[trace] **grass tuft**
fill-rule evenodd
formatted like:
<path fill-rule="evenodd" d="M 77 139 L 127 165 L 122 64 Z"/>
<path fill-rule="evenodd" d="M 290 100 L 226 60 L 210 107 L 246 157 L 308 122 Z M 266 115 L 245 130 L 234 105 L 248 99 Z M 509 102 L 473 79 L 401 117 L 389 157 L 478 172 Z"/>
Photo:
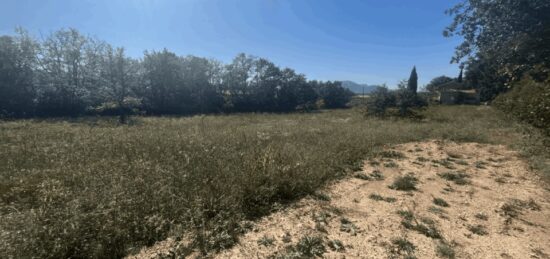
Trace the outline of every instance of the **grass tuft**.
<path fill-rule="evenodd" d="M 449 205 L 444 199 L 440 198 L 434 198 L 433 201 L 434 204 L 442 207 L 449 207 Z"/>
<path fill-rule="evenodd" d="M 418 182 L 418 179 L 414 176 L 410 174 L 403 176 L 396 177 L 394 181 L 390 187 L 392 189 L 403 191 L 412 191 L 417 189 L 416 186 Z"/>

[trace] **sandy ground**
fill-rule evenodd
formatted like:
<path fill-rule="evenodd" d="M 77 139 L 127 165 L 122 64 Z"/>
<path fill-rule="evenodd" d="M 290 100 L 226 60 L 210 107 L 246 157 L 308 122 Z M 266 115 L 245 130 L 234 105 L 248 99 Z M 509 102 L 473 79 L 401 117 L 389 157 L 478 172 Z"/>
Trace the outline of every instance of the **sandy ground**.
<path fill-rule="evenodd" d="M 321 257 L 330 258 L 550 258 L 550 191 L 517 155 L 503 146 L 468 143 L 459 144 L 451 142 L 430 141 L 419 143 L 410 143 L 390 147 L 376 159 L 366 161 L 362 171 L 332 184 L 315 196 L 305 198 L 291 206 L 255 222 L 253 229 L 242 237 L 237 245 L 214 256 L 216 258 L 303 258 L 308 249 L 305 236 L 320 241 Z M 390 188 L 396 179 L 407 175 L 417 178 L 416 189 L 407 191 Z M 168 240 L 145 250 L 133 258 L 159 258 L 163 248 L 172 245 L 173 241 Z"/>

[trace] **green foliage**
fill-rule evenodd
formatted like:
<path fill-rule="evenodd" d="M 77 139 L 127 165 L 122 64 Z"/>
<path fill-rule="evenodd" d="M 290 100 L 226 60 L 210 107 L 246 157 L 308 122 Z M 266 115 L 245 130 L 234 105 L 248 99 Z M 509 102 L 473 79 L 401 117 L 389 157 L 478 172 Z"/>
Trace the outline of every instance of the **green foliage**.
<path fill-rule="evenodd" d="M 296 245 L 296 250 L 303 256 L 307 257 L 322 256 L 326 251 L 322 237 L 318 236 L 303 236 Z"/>
<path fill-rule="evenodd" d="M 413 175 L 408 174 L 404 176 L 400 176 L 396 178 L 390 187 L 392 189 L 404 191 L 411 191 L 416 190 L 416 186 L 418 182 L 418 179 Z"/>
<path fill-rule="evenodd" d="M 456 255 L 454 249 L 449 245 L 443 242 L 441 242 L 437 244 L 436 248 L 436 252 L 439 257 L 444 258 L 454 259 Z"/>
<path fill-rule="evenodd" d="M 416 248 L 416 246 L 405 238 L 396 238 L 391 240 L 392 244 L 396 247 L 396 249 L 400 255 L 401 254 L 413 255 Z"/>
<path fill-rule="evenodd" d="M 414 66 L 412 70 L 408 81 L 407 82 L 407 90 L 413 94 L 416 95 L 418 86 L 418 76 L 416 71 L 416 67 Z"/>
<path fill-rule="evenodd" d="M 372 115 L 378 117 L 382 117 L 386 115 L 389 108 L 395 107 L 399 109 L 399 116 L 409 116 L 414 113 L 411 109 L 427 106 L 427 100 L 423 97 L 408 89 L 406 80 L 400 83 L 398 90 L 391 91 L 384 87 L 381 87 L 371 93 L 371 94 L 367 101 L 367 106 L 366 115 Z"/>
<path fill-rule="evenodd" d="M 395 96 L 389 91 L 387 87 L 378 87 L 375 91 L 371 92 L 369 99 L 367 101 L 367 109 L 366 113 L 369 115 L 372 115 L 380 117 L 384 116 L 387 108 L 395 106 Z"/>
<path fill-rule="evenodd" d="M 439 87 L 442 85 L 453 81 L 453 78 L 448 77 L 443 75 L 444 76 L 439 76 L 432 79 L 426 86 L 426 90 L 430 92 L 435 92 L 441 89 Z"/>
<path fill-rule="evenodd" d="M 453 61 L 457 62 L 466 57 L 477 54 L 481 54 L 483 58 L 489 60 L 496 65 L 499 75 L 503 75 L 514 81 L 520 78 L 521 73 L 531 69 L 534 65 L 541 64 L 546 67 L 550 67 L 550 47 L 547 43 L 550 39 L 550 16 L 546 15 L 550 12 L 550 2 L 543 0 L 524 0 L 520 1 L 498 0 L 493 1 L 483 0 L 465 0 L 446 12 L 455 19 L 444 31 L 445 36 L 459 35 L 465 40 L 457 47 Z"/>
<path fill-rule="evenodd" d="M 506 91 L 512 84 L 528 74 L 534 75 L 536 81 L 543 81 L 547 78 L 550 67 L 550 16 L 550 2 L 545 0 L 521 1 L 497 0 L 493 1 L 483 0 L 465 0 L 446 12 L 455 19 L 444 31 L 444 35 L 449 37 L 456 35 L 462 37 L 464 41 L 457 47 L 452 62 L 459 62 L 465 60 L 466 68 L 465 78 L 466 84 L 479 90 L 481 101 L 491 101 L 499 94 Z"/>
<path fill-rule="evenodd" d="M 318 108 L 345 108 L 354 94 L 336 81 L 332 82 L 308 81 L 305 76 L 287 68 L 281 68 L 266 59 L 239 53 L 231 63 L 225 65 L 218 61 L 194 56 L 179 56 L 166 49 L 159 51 L 145 51 L 143 58 L 135 59 L 126 56 L 124 48 L 115 48 L 107 43 L 85 35 L 72 28 L 58 30 L 40 40 L 35 40 L 23 30 L 18 30 L 18 36 L 0 36 L 0 117 L 42 117 L 96 115 L 120 115 L 120 122 L 126 122 L 127 116 L 133 113 L 144 113 L 154 115 L 181 115 L 228 112 L 278 112 L 307 111 Z M 128 99 L 138 100 L 139 105 L 127 106 Z"/>
<path fill-rule="evenodd" d="M 463 172 L 451 172 L 453 171 L 449 172 L 439 173 L 438 176 L 449 181 L 451 181 L 458 185 L 465 185 L 470 183 L 470 180 L 467 178 L 471 177 L 467 174 Z"/>
<path fill-rule="evenodd" d="M 546 82 L 537 82 L 530 77 L 526 77 L 520 81 L 513 84 L 512 89 L 508 92 L 497 97 L 494 102 L 494 105 L 508 114 L 510 114 L 524 121 L 544 130 L 550 136 L 550 79 Z"/>
<path fill-rule="evenodd" d="M 472 225 L 468 226 L 468 230 L 469 230 L 473 233 L 477 235 L 487 235 L 488 233 L 485 226 L 481 225 L 477 224 L 479 225 Z"/>
<path fill-rule="evenodd" d="M 276 240 L 272 237 L 264 235 L 257 241 L 258 245 L 261 245 L 267 247 L 272 246 Z"/>
<path fill-rule="evenodd" d="M 444 199 L 440 198 L 434 198 L 433 201 L 434 204 L 442 207 L 449 207 L 449 205 Z"/>

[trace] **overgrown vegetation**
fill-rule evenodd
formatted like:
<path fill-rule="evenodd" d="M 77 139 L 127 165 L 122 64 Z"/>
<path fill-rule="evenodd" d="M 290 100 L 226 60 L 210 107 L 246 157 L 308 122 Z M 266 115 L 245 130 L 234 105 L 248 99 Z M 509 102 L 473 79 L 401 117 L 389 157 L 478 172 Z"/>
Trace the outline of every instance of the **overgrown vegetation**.
<path fill-rule="evenodd" d="M 354 171 L 358 162 L 375 157 L 384 145 L 431 139 L 441 139 L 509 144 L 542 159 L 547 152 L 541 152 L 541 141 L 535 141 L 536 131 L 531 131 L 531 138 L 520 138 L 528 128 L 503 119 L 500 113 L 488 107 L 433 107 L 423 112 L 426 121 L 364 119 L 360 112 L 341 110 L 311 114 L 202 116 L 183 118 L 157 118 L 135 117 L 130 124 L 121 126 L 115 118 L 91 118 L 68 120 L 23 120 L 0 123 L 0 254 L 15 258 L 120 257 L 168 237 L 179 237 L 185 233 L 193 237 L 193 246 L 205 253 L 232 246 L 243 232 L 250 228 L 240 222 L 264 215 L 295 199 L 312 194 L 328 181 Z"/>
<path fill-rule="evenodd" d="M 506 112 L 543 129 L 549 134 L 549 101 L 550 67 L 550 17 L 550 2 L 542 0 L 522 1 L 497 0 L 493 1 L 464 0 L 446 12 L 455 19 L 444 31 L 445 36 L 459 36 L 463 38 L 463 42 L 456 47 L 456 53 L 452 60 L 457 63 L 463 61 L 466 67 L 465 84 L 478 90 L 482 101 L 491 101 L 498 96 L 494 104 Z M 507 92 L 503 95 L 498 95 Z"/>

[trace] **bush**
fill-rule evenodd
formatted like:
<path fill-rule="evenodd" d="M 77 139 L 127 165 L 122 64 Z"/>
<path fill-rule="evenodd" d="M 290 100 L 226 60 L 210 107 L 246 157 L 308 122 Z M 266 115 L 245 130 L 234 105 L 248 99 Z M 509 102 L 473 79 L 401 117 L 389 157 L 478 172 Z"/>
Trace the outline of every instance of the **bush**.
<path fill-rule="evenodd" d="M 412 108 L 416 108 L 423 107 L 428 105 L 426 98 L 411 91 L 405 88 L 401 88 L 397 90 L 391 91 L 384 87 L 381 87 L 374 91 L 369 98 L 367 104 L 367 109 L 366 114 L 381 117 L 385 116 L 388 109 L 394 107 L 398 108 L 399 112 L 397 115 L 402 116 L 409 116 L 413 114 Z"/>
<path fill-rule="evenodd" d="M 369 115 L 380 116 L 378 117 L 384 116 L 387 108 L 395 106 L 395 95 L 391 92 L 385 87 L 380 87 L 372 92 L 368 100 L 367 105 L 367 114 Z"/>
<path fill-rule="evenodd" d="M 546 134 L 550 135 L 550 80 L 548 79 L 544 82 L 537 82 L 528 76 L 514 84 L 513 85 L 511 90 L 504 94 L 499 95 L 495 100 L 493 104 L 501 110 L 535 126 L 544 130 Z"/>

